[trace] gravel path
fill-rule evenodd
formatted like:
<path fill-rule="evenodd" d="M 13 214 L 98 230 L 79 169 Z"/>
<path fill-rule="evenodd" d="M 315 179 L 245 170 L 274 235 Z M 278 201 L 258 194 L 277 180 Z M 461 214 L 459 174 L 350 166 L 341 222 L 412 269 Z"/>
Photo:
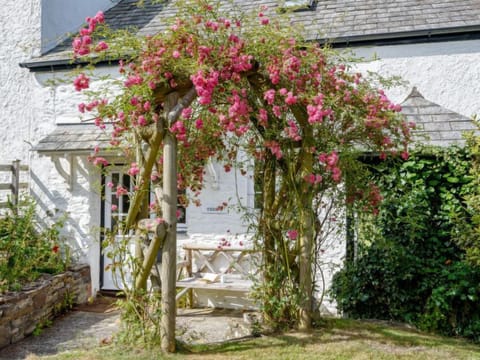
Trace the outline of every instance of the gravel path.
<path fill-rule="evenodd" d="M 92 312 L 89 308 L 79 308 L 55 320 L 51 327 L 46 328 L 41 331 L 40 335 L 28 337 L 17 343 L 0 350 L 0 360 L 22 360 L 32 355 L 40 356 L 45 355 L 51 355 L 75 349 L 88 349 L 96 346 L 105 341 L 109 341 L 118 329 L 120 322 L 120 311 L 109 308 L 99 311 Z M 251 332 L 251 327 L 244 319 L 244 315 L 241 311 L 204 309 L 180 309 L 177 318 L 177 338 L 188 343 L 213 343 L 249 336 Z"/>
<path fill-rule="evenodd" d="M 0 350 L 0 360 L 10 360 L 25 359 L 28 355 L 33 354 L 38 356 L 45 355 L 50 355 L 73 349 L 87 349 L 97 345 L 102 341 L 111 337 L 118 328 L 120 315 L 118 311 L 102 313 L 79 311 L 72 311 L 61 317 L 56 319 L 51 327 L 46 328 L 41 331 L 40 335 L 27 337 L 19 342 Z"/>

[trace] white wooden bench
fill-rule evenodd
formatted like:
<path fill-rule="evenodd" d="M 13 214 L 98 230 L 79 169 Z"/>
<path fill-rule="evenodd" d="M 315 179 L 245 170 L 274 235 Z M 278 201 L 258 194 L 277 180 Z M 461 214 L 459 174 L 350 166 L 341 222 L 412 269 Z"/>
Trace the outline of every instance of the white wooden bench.
<path fill-rule="evenodd" d="M 251 289 L 253 284 L 253 276 L 255 276 L 255 261 L 258 261 L 258 257 L 259 253 L 250 246 L 241 246 L 237 245 L 229 246 L 223 246 L 211 244 L 205 244 L 193 243 L 182 246 L 185 253 L 184 261 L 180 262 L 178 267 L 179 271 L 179 278 L 182 274 L 186 277 L 177 280 L 176 286 L 181 289 L 177 294 L 176 299 L 178 300 L 187 294 L 189 306 L 193 306 L 193 290 L 199 289 L 219 291 L 227 291 L 241 293 L 247 296 Z"/>

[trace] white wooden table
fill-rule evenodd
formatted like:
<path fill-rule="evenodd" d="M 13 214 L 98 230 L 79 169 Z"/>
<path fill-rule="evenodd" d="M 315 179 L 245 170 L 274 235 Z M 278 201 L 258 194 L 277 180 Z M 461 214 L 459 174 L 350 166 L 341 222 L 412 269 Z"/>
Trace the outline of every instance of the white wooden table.
<path fill-rule="evenodd" d="M 183 248 L 185 252 L 185 260 L 179 263 L 179 270 L 185 270 L 185 278 L 177 280 L 176 286 L 183 289 L 177 293 L 176 300 L 180 299 L 183 295 L 188 294 L 188 302 L 191 307 L 193 303 L 192 289 L 202 289 L 248 293 L 251 289 L 253 284 L 251 271 L 253 264 L 249 263 L 249 268 L 242 267 L 242 262 L 252 262 L 254 256 L 259 253 L 250 246 L 219 246 L 212 244 L 185 244 Z M 218 266 L 219 261 L 223 266 Z"/>

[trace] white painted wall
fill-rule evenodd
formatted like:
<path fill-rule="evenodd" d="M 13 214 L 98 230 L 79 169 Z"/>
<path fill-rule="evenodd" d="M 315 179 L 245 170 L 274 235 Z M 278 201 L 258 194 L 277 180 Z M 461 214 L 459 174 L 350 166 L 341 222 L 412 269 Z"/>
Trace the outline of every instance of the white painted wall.
<path fill-rule="evenodd" d="M 36 86 L 33 74 L 19 67 L 18 63 L 39 54 L 40 34 L 40 8 L 39 1 L 24 0 L 5 1 L 0 8 L 0 115 L 1 128 L 0 135 L 0 159 L 4 161 L 17 158 L 26 161 L 29 156 L 29 143 L 33 138 L 33 134 L 38 126 L 34 123 L 42 115 L 35 112 L 33 100 L 39 93 L 43 99 L 49 99 L 48 90 L 42 89 Z M 46 103 L 50 100 L 42 100 Z"/>
<path fill-rule="evenodd" d="M 358 68 L 363 72 L 370 70 L 386 76 L 398 75 L 408 82 L 407 86 L 387 90 L 386 92 L 392 101 L 399 103 L 404 100 L 411 90 L 412 86 L 416 86 L 425 98 L 453 111 L 469 117 L 475 114 L 480 114 L 480 40 L 403 45 L 359 48 L 354 50 L 358 55 L 367 59 L 372 59 L 375 54 L 380 60 L 363 63 Z"/>
<path fill-rule="evenodd" d="M 187 224 L 189 233 L 202 233 L 225 234 L 229 233 L 233 234 L 246 232 L 246 225 L 241 219 L 241 215 L 236 209 L 236 205 L 240 203 L 246 206 L 247 200 L 247 196 L 248 178 L 233 169 L 229 173 L 225 172 L 221 164 L 214 164 L 215 171 L 218 177 L 218 185 L 214 186 L 214 181 L 211 175 L 207 172 L 205 189 L 200 196 L 201 206 L 198 207 L 193 205 L 189 206 L 187 210 Z M 229 205 L 222 211 L 215 212 L 210 209 L 219 207 L 224 201 Z"/>
<path fill-rule="evenodd" d="M 386 77 L 399 76 L 406 84 L 385 90 L 388 96 L 394 103 L 401 103 L 409 94 L 413 86 L 416 86 L 425 98 L 453 111 L 469 117 L 475 114 L 480 114 L 480 40 L 451 42 L 367 47 L 353 49 L 356 55 L 370 61 L 366 61 L 355 66 L 356 70 L 365 74 L 370 70 Z M 344 233 L 333 236 L 326 242 L 324 252 L 321 256 L 325 264 L 322 268 L 325 278 L 325 288 L 329 289 L 333 274 L 341 267 L 346 247 Z M 327 297 L 325 300 L 323 310 L 332 314 L 336 314 L 335 304 Z"/>
<path fill-rule="evenodd" d="M 88 162 L 85 156 L 74 156 L 70 159 L 73 163 L 74 177 L 71 190 L 68 182 L 59 175 L 49 157 L 32 157 L 30 190 L 32 195 L 36 200 L 40 211 L 40 216 L 47 220 L 60 218 L 66 214 L 67 218 L 62 235 L 68 242 L 72 250 L 73 260 L 89 264 L 91 268 L 92 284 L 92 289 L 94 293 L 99 289 L 99 270 L 100 249 L 99 238 L 100 216 L 100 175 L 97 169 Z M 62 163 L 68 172 L 68 162 L 62 158 Z"/>
<path fill-rule="evenodd" d="M 79 255 L 91 265 L 93 290 L 99 289 L 99 266 L 100 248 L 98 242 L 98 227 L 100 223 L 100 174 L 82 157 L 74 157 L 75 177 L 72 190 L 55 169 L 51 160 L 29 151 L 30 143 L 34 144 L 54 129 L 56 123 L 77 122 L 80 118 L 76 111 L 77 105 L 81 100 L 69 85 L 49 86 L 45 80 L 60 75 L 51 73 L 35 74 L 19 67 L 19 63 L 39 54 L 41 46 L 41 10 L 45 13 L 47 1 L 31 0 L 5 1 L 0 10 L 0 116 L 1 131 L 0 136 L 0 163 L 18 158 L 31 165 L 31 189 L 43 210 L 54 215 L 68 212 L 69 216 L 65 234 L 69 236 Z M 358 65 L 360 71 L 373 70 L 385 75 L 399 75 L 410 82 L 409 86 L 387 90 L 394 102 L 401 102 L 415 84 L 426 98 L 443 106 L 467 116 L 480 112 L 480 41 L 469 41 L 379 47 L 357 50 L 363 56 L 376 52 L 383 59 Z M 215 243 L 230 232 L 230 236 L 246 231 L 239 215 L 232 212 L 221 214 L 206 214 L 205 207 L 234 199 L 238 188 L 239 197 L 247 198 L 248 179 L 238 176 L 236 185 L 234 173 L 225 173 L 216 165 L 219 189 L 212 188 L 210 175 L 202 198 L 203 208 L 190 207 L 187 214 L 188 234 L 180 236 L 179 246 L 186 241 L 211 241 Z M 328 265 L 325 281 L 328 289 L 331 275 L 342 260 L 345 246 L 340 239 L 324 249 L 323 259 Z M 96 12 L 97 8 L 79 16 L 80 25 L 84 17 Z M 52 29 L 59 29 L 67 24 L 52 25 Z M 115 75 L 116 69 L 101 69 Z M 42 30 L 43 39 L 50 37 Z M 110 1 L 104 1 L 106 7 Z M 59 0 L 52 3 L 63 3 Z"/>
<path fill-rule="evenodd" d="M 74 90 L 72 74 L 68 71 L 59 71 L 55 72 L 39 72 L 34 75 L 37 83 L 41 88 L 48 89 L 50 100 L 48 104 L 49 118 L 56 124 L 75 124 L 91 119 L 91 114 L 86 113 L 82 115 L 78 110 L 78 104 L 88 101 L 83 93 Z M 98 77 L 117 79 L 120 75 L 116 67 L 99 67 L 93 74 L 88 74 L 91 79 L 90 84 L 90 89 L 95 91 L 106 88 L 111 94 L 115 94 L 118 88 L 110 81 L 98 81 Z"/>
<path fill-rule="evenodd" d="M 76 32 L 81 25 L 85 23 L 85 18 L 89 16 L 92 17 L 100 10 L 104 11 L 116 4 L 120 0 L 41 0 L 41 47 L 42 53 L 45 53 L 66 39 L 67 34 Z"/>

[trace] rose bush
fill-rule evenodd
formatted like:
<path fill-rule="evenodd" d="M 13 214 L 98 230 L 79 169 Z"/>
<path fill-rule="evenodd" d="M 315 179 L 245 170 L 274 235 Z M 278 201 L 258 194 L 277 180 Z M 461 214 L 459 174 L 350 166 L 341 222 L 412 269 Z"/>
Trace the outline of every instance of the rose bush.
<path fill-rule="evenodd" d="M 87 103 L 79 104 L 80 111 L 91 113 L 99 127 L 111 126 L 111 146 L 122 148 L 132 164 L 129 171 L 136 178 L 131 205 L 124 229 L 134 228 L 141 208 L 148 207 L 146 191 L 151 181 L 158 190 L 163 184 L 164 147 L 167 138 L 174 137 L 178 168 L 176 188 L 189 191 L 183 202 L 195 201 L 203 186 L 205 164 L 211 159 L 223 163 L 226 171 L 237 169 L 243 173 L 254 172 L 262 176 L 260 212 L 255 214 L 254 232 L 263 253 L 262 268 L 266 285 L 258 289 L 265 316 L 277 324 L 310 326 L 313 307 L 313 264 L 317 255 L 316 248 L 322 237 L 322 222 L 319 216 L 327 195 L 342 203 L 342 199 L 361 204 L 365 209 L 374 210 L 378 205 L 378 189 L 361 177 L 363 165 L 356 159 L 359 152 L 376 151 L 383 157 L 400 155 L 406 159 L 411 126 L 399 114 L 400 106 L 390 102 L 383 92 L 360 74 L 351 71 L 346 60 L 330 49 L 304 40 L 299 29 L 289 25 L 288 14 L 283 17 L 264 7 L 252 14 L 215 2 L 197 0 L 176 2 L 175 6 L 180 9 L 165 30 L 155 35 L 139 38 L 125 32 L 109 33 L 101 13 L 87 20 L 87 26 L 73 42 L 74 57 L 94 61 L 120 55 L 119 71 L 123 78 L 115 82 L 120 92 L 109 99 L 102 93 L 96 93 L 89 88 L 91 80 L 81 69 L 74 86 L 91 95 Z M 157 218 L 165 219 L 161 204 L 169 201 L 160 195 L 155 198 Z M 92 161 L 100 166 L 109 165 L 105 159 L 93 156 Z M 149 273 L 149 268 L 139 272 Z"/>

